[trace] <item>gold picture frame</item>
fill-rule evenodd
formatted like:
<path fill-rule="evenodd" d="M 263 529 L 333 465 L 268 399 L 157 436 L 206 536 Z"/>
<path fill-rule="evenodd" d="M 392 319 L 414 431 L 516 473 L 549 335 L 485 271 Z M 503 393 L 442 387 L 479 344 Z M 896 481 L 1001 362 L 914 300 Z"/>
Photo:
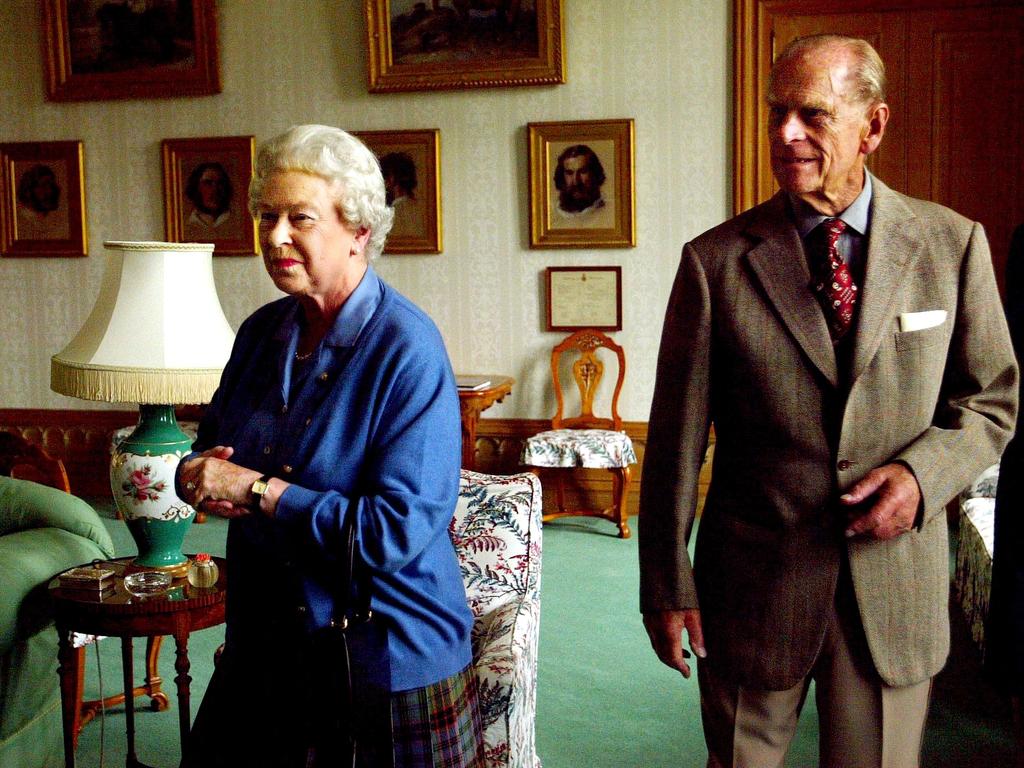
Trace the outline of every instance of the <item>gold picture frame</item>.
<path fill-rule="evenodd" d="M 221 91 L 217 43 L 216 0 L 170 0 L 162 4 L 144 3 L 141 11 L 126 3 L 96 3 L 85 0 L 42 0 L 46 91 L 48 98 L 55 101 L 149 98 L 215 94 Z"/>
<path fill-rule="evenodd" d="M 531 4 L 510 0 L 488 4 L 485 10 L 471 9 L 469 0 L 434 0 L 431 4 L 409 0 L 364 0 L 368 37 L 369 92 L 374 93 L 561 84 L 565 82 L 564 39 L 562 0 L 536 0 Z"/>
<path fill-rule="evenodd" d="M 56 141 L 50 142 L 0 143 L 0 255 L 7 257 L 83 257 L 87 255 L 83 143 L 79 141 Z"/>
<path fill-rule="evenodd" d="M 635 247 L 634 121 L 630 119 L 528 123 L 530 248 Z"/>
<path fill-rule="evenodd" d="M 622 272 L 620 266 L 599 266 L 595 267 L 547 267 L 546 272 L 547 296 L 547 331 L 573 331 L 588 328 L 604 331 L 620 331 L 622 327 Z"/>
<path fill-rule="evenodd" d="M 255 141 L 253 136 L 164 139 L 161 143 L 166 241 L 171 242 L 206 242 L 215 244 L 214 255 L 256 255 L 256 223 L 248 211 L 248 190 L 253 171 Z"/>
<path fill-rule="evenodd" d="M 440 184 L 440 132 L 437 128 L 399 131 L 353 131 L 353 135 L 362 140 L 378 158 L 384 175 L 389 204 L 395 210 L 395 219 L 384 249 L 384 254 L 436 254 L 442 251 L 442 232 Z"/>

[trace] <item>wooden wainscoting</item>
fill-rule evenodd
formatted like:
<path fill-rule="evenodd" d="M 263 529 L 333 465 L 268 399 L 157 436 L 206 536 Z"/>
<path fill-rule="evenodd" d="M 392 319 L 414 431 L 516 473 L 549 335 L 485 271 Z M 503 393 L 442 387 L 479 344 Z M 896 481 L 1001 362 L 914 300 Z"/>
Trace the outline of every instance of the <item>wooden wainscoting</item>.
<path fill-rule="evenodd" d="M 138 411 L 55 410 L 37 409 L 0 409 L 0 429 L 18 434 L 64 463 L 73 493 L 82 496 L 106 497 L 110 494 L 109 477 L 109 456 L 111 436 L 114 430 L 137 423 Z M 498 474 L 512 474 L 523 471 L 519 459 L 523 442 L 530 436 L 549 428 L 550 421 L 535 419 L 485 419 L 479 421 L 475 443 L 475 461 L 477 471 Z M 566 485 L 568 503 L 606 506 L 611 492 L 611 474 L 602 470 L 584 470 L 573 473 Z M 639 462 L 634 468 L 628 501 L 629 514 L 636 515 L 642 476 L 642 464 L 646 448 L 647 422 L 624 422 L 623 427 L 633 442 Z M 712 432 L 705 464 L 701 474 L 698 513 L 702 507 L 710 476 L 710 463 L 714 448 L 714 436 Z M 198 421 L 201 409 L 188 407 L 179 409 L 178 418 L 183 421 Z"/>
<path fill-rule="evenodd" d="M 29 442 L 39 446 L 50 456 L 63 462 L 68 475 L 72 493 L 80 496 L 107 497 L 111 495 L 109 475 L 111 435 L 118 429 L 138 423 L 138 410 L 120 411 L 25 409 L 0 409 L 0 430 L 19 434 Z M 189 421 L 198 419 L 199 409 L 195 407 L 185 407 L 178 410 L 178 420 Z"/>

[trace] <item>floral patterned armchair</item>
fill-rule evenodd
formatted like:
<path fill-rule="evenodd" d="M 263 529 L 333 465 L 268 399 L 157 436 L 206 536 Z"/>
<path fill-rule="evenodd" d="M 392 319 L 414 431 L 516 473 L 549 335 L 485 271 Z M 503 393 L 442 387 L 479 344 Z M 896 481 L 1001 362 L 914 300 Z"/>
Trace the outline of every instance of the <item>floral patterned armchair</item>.
<path fill-rule="evenodd" d="M 989 467 L 967 488 L 958 495 L 959 515 L 959 532 L 954 579 L 955 592 L 971 630 L 972 638 L 978 647 L 984 652 L 984 632 L 989 606 L 989 598 L 991 589 L 994 542 L 995 501 L 999 475 L 999 463 Z"/>
<path fill-rule="evenodd" d="M 484 729 L 487 768 L 540 768 L 541 762 L 535 751 L 535 727 L 537 660 L 540 612 L 541 534 L 541 485 L 534 474 L 495 476 L 462 470 L 458 502 L 449 531 L 458 555 L 466 588 L 468 601 L 474 616 L 473 647 Z"/>

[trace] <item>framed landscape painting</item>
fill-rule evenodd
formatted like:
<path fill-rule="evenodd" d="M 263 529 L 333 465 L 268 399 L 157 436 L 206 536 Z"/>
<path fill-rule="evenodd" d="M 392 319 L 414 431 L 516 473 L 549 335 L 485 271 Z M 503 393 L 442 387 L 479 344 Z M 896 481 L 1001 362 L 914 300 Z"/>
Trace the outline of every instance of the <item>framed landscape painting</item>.
<path fill-rule="evenodd" d="M 47 96 L 54 101 L 191 96 L 219 93 L 221 89 L 218 58 L 215 0 L 150 0 L 146 2 L 99 2 L 95 0 L 42 0 L 45 73 Z"/>
<path fill-rule="evenodd" d="M 0 253 L 5 256 L 85 257 L 87 241 L 84 190 L 84 155 L 82 141 L 59 141 L 55 142 L 25 142 L 0 144 Z"/>
<path fill-rule="evenodd" d="M 564 38 L 562 0 L 375 0 L 364 0 L 368 34 L 369 91 L 374 93 L 404 91 L 561 84 L 565 82 Z"/>

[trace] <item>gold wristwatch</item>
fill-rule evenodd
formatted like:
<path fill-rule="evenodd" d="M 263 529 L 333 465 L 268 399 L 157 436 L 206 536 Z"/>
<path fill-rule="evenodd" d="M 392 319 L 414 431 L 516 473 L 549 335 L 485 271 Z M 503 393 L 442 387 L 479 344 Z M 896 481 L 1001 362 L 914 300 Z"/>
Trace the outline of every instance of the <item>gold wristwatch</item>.
<path fill-rule="evenodd" d="M 259 510 L 263 496 L 267 493 L 269 485 L 270 475 L 265 474 L 255 481 L 251 487 L 251 508 L 254 510 Z"/>

